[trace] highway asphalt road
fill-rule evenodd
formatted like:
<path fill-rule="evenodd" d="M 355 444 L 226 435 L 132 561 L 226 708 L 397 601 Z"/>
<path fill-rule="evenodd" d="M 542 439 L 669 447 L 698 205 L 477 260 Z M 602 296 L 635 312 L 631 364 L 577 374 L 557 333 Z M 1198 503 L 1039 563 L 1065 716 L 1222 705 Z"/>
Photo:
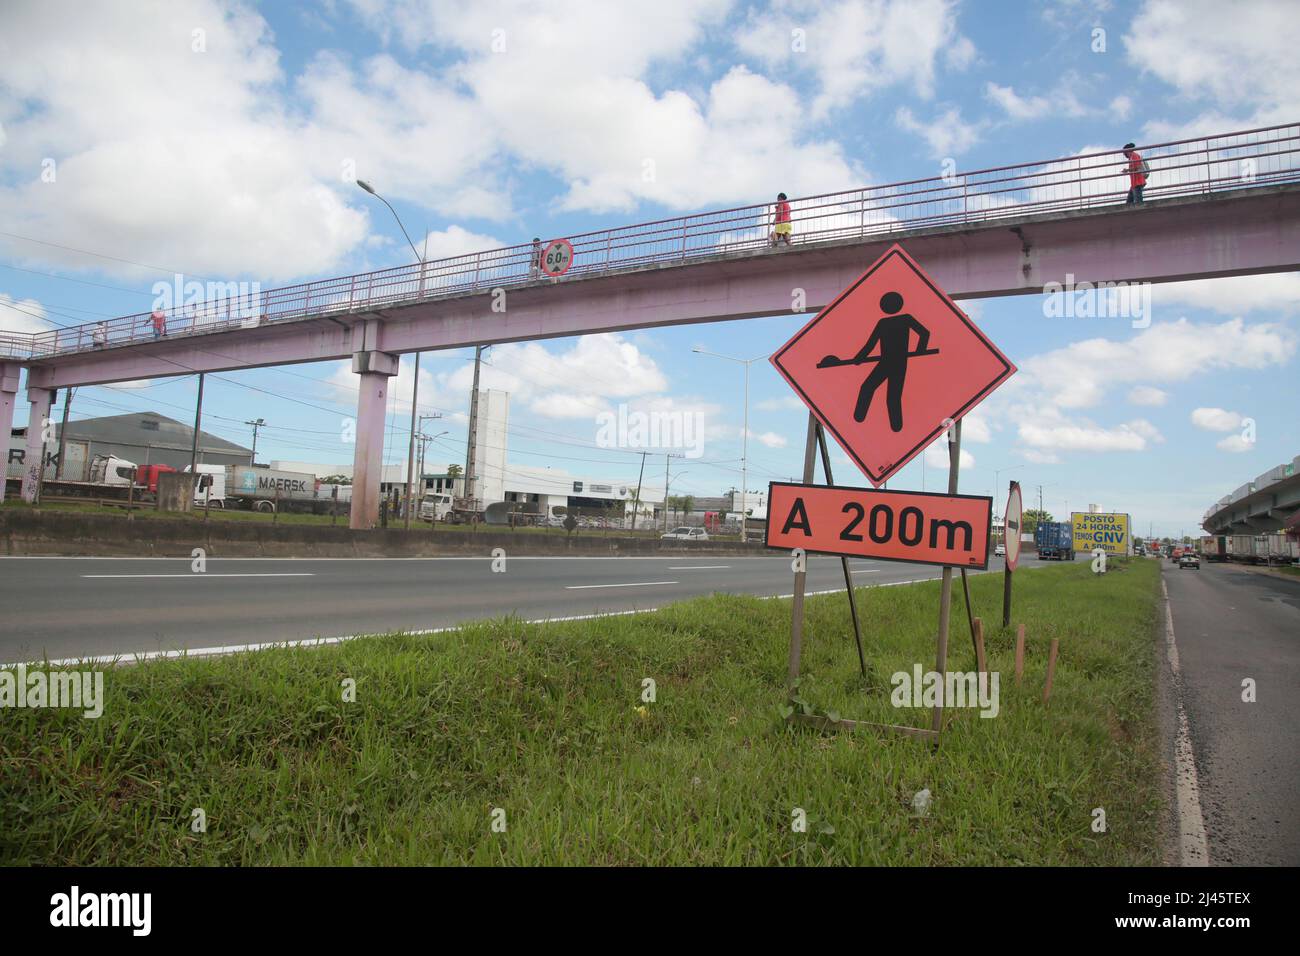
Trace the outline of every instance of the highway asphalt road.
<path fill-rule="evenodd" d="M 1182 679 L 1182 694 L 1193 746 L 1210 862 L 1214 865 L 1300 865 L 1300 695 L 1300 581 L 1227 564 L 1205 563 L 1200 571 L 1179 569 L 1166 562 L 1164 574 L 1169 596 Z M 1256 682 L 1256 703 L 1242 702 L 1242 681 L 1248 677 Z"/>
<path fill-rule="evenodd" d="M 205 573 L 192 573 L 189 559 L 0 558 L 0 663 L 220 647 L 435 628 L 514 613 L 527 620 L 652 608 L 715 591 L 757 595 L 789 595 L 794 584 L 789 557 L 699 556 L 679 555 L 668 557 L 584 558 L 508 557 L 504 573 L 492 572 L 492 558 L 366 559 L 208 559 Z M 871 560 L 851 561 L 855 585 L 878 585 L 938 577 L 938 567 Z M 838 558 L 812 557 L 809 562 L 809 591 L 843 589 L 843 576 Z M 1001 572 L 1003 559 L 995 558 L 989 568 Z M 1021 567 L 1038 564 L 1026 554 Z"/>

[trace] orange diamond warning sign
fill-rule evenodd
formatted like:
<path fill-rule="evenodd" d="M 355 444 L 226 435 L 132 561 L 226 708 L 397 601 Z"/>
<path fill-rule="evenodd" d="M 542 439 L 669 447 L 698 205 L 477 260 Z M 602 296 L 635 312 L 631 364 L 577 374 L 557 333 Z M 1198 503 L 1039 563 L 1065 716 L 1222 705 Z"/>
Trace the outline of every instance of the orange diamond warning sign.
<path fill-rule="evenodd" d="M 881 485 L 1016 371 L 1011 363 L 899 245 L 895 245 L 772 356 L 771 361 L 822 424 L 876 486 Z"/>

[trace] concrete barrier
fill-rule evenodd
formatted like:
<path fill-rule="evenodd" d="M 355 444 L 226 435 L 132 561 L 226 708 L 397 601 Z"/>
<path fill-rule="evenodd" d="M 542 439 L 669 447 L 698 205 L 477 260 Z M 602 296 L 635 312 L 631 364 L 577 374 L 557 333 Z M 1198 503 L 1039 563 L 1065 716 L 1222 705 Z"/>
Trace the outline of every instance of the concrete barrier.
<path fill-rule="evenodd" d="M 604 537 L 578 531 L 571 535 L 491 531 L 375 529 L 361 532 L 344 527 L 182 518 L 139 518 L 128 521 L 125 516 L 75 513 L 40 509 L 10 508 L 0 510 L 0 554 L 19 556 L 190 557 L 194 548 L 203 548 L 208 557 L 278 557 L 282 558 L 488 556 L 494 548 L 503 548 L 510 555 L 631 556 L 638 555 L 775 554 L 761 544 L 715 541 L 704 543 L 633 537 Z"/>

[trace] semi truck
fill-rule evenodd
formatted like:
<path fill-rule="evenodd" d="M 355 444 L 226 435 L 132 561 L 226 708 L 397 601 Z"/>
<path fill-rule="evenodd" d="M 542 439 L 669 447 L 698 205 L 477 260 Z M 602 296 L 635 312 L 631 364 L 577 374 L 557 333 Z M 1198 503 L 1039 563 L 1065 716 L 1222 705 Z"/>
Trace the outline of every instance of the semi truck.
<path fill-rule="evenodd" d="M 342 494 L 335 498 L 335 486 L 322 486 L 315 475 L 269 468 L 262 466 L 201 464 L 195 468 L 200 477 L 195 489 L 195 504 L 219 508 L 238 508 L 263 512 L 292 512 L 326 514 L 338 503 L 350 501 L 350 486 L 346 496 Z"/>
<path fill-rule="evenodd" d="M 1040 522 L 1035 530 L 1035 542 L 1039 558 L 1043 560 L 1058 560 L 1073 561 L 1075 556 L 1072 525 L 1068 522 Z"/>

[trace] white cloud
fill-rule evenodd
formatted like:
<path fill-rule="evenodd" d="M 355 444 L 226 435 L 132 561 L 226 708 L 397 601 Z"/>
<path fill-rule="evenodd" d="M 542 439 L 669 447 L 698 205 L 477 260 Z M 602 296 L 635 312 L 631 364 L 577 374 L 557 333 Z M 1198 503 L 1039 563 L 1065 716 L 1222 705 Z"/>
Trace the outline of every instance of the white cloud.
<path fill-rule="evenodd" d="M 807 407 L 799 398 L 793 395 L 786 395 L 778 398 L 765 399 L 755 403 L 755 409 L 761 411 L 806 411 Z"/>
<path fill-rule="evenodd" d="M 950 105 L 929 123 L 918 120 L 908 107 L 900 107 L 895 113 L 895 122 L 899 127 L 922 137 L 928 145 L 932 156 L 940 159 L 957 156 L 965 152 L 977 143 L 986 123 L 968 123 L 962 120 L 959 108 Z"/>
<path fill-rule="evenodd" d="M 1156 284 L 1151 287 L 1153 312 L 1167 308 L 1187 307 L 1208 309 L 1225 315 L 1238 316 L 1261 310 L 1292 312 L 1300 308 L 1300 272 L 1249 275 Z"/>
<path fill-rule="evenodd" d="M 1239 413 L 1214 407 L 1203 407 L 1193 410 L 1190 417 L 1193 424 L 1200 428 L 1211 431 L 1226 432 L 1238 429 L 1242 422 L 1242 417 Z"/>
<path fill-rule="evenodd" d="M 737 65 L 705 89 L 655 91 L 646 80 L 651 71 L 687 61 L 709 28 L 722 22 L 729 0 L 668 0 L 648 6 L 578 0 L 559 9 L 542 4 L 368 1 L 354 3 L 369 24 L 412 49 L 438 44 L 460 57 L 448 73 L 471 97 L 476 114 L 468 128 L 529 164 L 552 171 L 569 185 L 563 207 L 595 211 L 626 210 L 647 199 L 674 208 L 749 201 L 773 191 L 774 182 L 793 196 L 858 185 L 864 178 L 832 140 L 806 138 L 807 110 L 791 88 Z M 494 38 L 505 44 L 503 52 L 492 52 Z"/>
<path fill-rule="evenodd" d="M 1037 395 L 1037 401 L 1064 408 L 1083 408 L 1099 404 L 1118 387 L 1134 384 L 1182 382 L 1204 371 L 1215 369 L 1258 369 L 1286 363 L 1296 351 L 1296 335 L 1287 327 L 1274 323 L 1248 324 L 1238 317 L 1219 324 L 1194 323 L 1184 319 L 1167 323 L 1156 323 L 1125 341 L 1103 338 L 1088 339 L 1026 360 L 1021 366 L 1022 374 L 1015 379 L 1017 389 L 1032 389 Z"/>
<path fill-rule="evenodd" d="M 1035 449 L 1100 452 L 1119 451 L 1144 451 L 1150 442 L 1163 440 L 1155 426 L 1142 418 L 1110 428 L 1088 423 L 1025 421 L 1019 425 L 1019 436 L 1024 443 Z"/>
<path fill-rule="evenodd" d="M 289 277 L 328 269 L 365 235 L 366 216 L 346 203 L 336 167 L 332 184 L 313 175 L 297 121 L 288 117 L 275 89 L 283 79 L 268 27 L 257 13 L 211 0 L 186 0 L 157 7 L 147 16 L 124 16 L 112 4 L 6 3 L 3 33 L 22 38 L 22 56 L 0 56 L 0 85 L 24 110 L 6 119 L 8 142 L 0 158 L 0 173 L 14 184 L 0 190 L 0 216 L 12 232 L 56 241 L 76 237 L 76 245 L 175 270 L 223 278 L 254 273 L 260 278 Z M 73 268 L 97 267 L 138 278 L 157 272 L 40 246 L 42 260 Z M 47 156 L 57 158 L 54 181 L 46 182 L 31 174 Z M 193 52 L 191 32 L 199 24 L 206 32 L 206 52 Z M 5 244 L 12 256 L 32 256 L 34 247 Z"/>
<path fill-rule="evenodd" d="M 1235 434 L 1226 437 L 1215 444 L 1221 450 L 1233 453 L 1244 453 L 1253 450 L 1255 446 L 1253 442 L 1247 441 L 1241 434 Z"/>
<path fill-rule="evenodd" d="M 471 232 L 458 225 L 453 224 L 443 230 L 427 232 L 427 259 L 432 260 L 454 257 L 503 247 L 507 244 L 489 236 Z M 424 252 L 423 244 L 417 242 L 417 248 Z"/>
<path fill-rule="evenodd" d="M 1025 98 L 1016 93 L 1014 89 L 1008 86 L 1001 86 L 990 81 L 986 84 L 985 95 L 1003 110 L 1011 119 L 1022 120 L 1036 119 L 1046 115 L 1052 110 L 1052 103 L 1045 97 L 1038 96 Z"/>
<path fill-rule="evenodd" d="M 1244 127 L 1293 122 L 1300 105 L 1300 60 L 1294 53 L 1300 46 L 1300 19 L 1291 0 L 1246 0 L 1228 5 L 1216 0 L 1148 0 L 1132 17 L 1132 28 L 1122 40 L 1130 65 L 1173 86 L 1187 100 L 1207 104 L 1207 110 L 1187 123 L 1153 122 L 1145 127 L 1151 139 L 1172 139 Z"/>
<path fill-rule="evenodd" d="M 0 331 L 28 334 L 47 330 L 56 327 L 46 317 L 45 309 L 38 300 L 29 298 L 20 300 L 0 292 Z"/>
<path fill-rule="evenodd" d="M 771 431 L 760 433 L 756 433 L 751 429 L 748 433 L 750 439 L 757 441 L 761 444 L 768 448 L 784 448 L 788 443 L 786 438 L 782 435 Z"/>
<path fill-rule="evenodd" d="M 925 449 L 924 456 L 925 464 L 931 467 L 946 469 L 950 467 L 950 458 L 946 438 L 941 437 Z M 959 468 L 964 471 L 975 467 L 975 457 L 964 448 L 959 455 Z"/>
<path fill-rule="evenodd" d="M 1059 464 L 1063 461 L 1058 455 L 1052 452 L 1046 452 L 1034 449 L 1027 449 L 1022 452 L 1025 459 L 1030 462 L 1036 464 L 1050 465 Z"/>
<path fill-rule="evenodd" d="M 988 443 L 992 441 L 992 431 L 986 418 L 979 413 L 973 412 L 962 417 L 961 421 L 962 427 L 962 443 L 969 442 Z"/>
<path fill-rule="evenodd" d="M 1133 388 L 1128 394 L 1129 403 L 1142 406 L 1163 406 L 1168 400 L 1168 393 L 1158 388 L 1150 386 L 1141 385 Z"/>
<path fill-rule="evenodd" d="M 957 32 L 957 4 L 948 0 L 776 0 L 766 8 L 754 8 L 736 40 L 740 50 L 767 65 L 813 73 L 819 88 L 811 109 L 816 118 L 887 88 L 901 85 L 928 99 L 933 93 L 937 60 L 942 54 L 948 67 L 965 70 L 977 55 L 972 43 Z M 806 53 L 791 50 L 794 30 L 802 30 L 806 41 Z"/>

